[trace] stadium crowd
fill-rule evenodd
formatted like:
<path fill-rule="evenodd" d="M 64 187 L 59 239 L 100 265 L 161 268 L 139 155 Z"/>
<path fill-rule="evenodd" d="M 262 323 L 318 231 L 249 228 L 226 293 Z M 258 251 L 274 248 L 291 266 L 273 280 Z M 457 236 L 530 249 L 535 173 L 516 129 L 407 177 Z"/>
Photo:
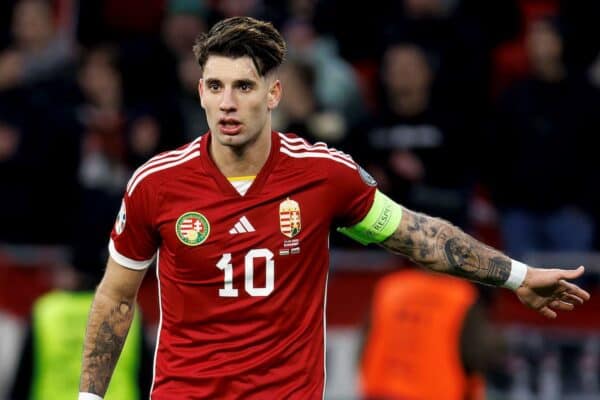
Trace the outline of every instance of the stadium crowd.
<path fill-rule="evenodd" d="M 295 132 L 313 141 L 324 141 L 349 153 L 376 177 L 382 189 L 403 205 L 446 218 L 517 257 L 531 250 L 597 250 L 596 177 L 599 169 L 592 142 L 598 131 L 600 29 L 593 21 L 600 13 L 597 2 L 522 0 L 503 1 L 381 0 L 365 4 L 335 0 L 243 1 L 160 0 L 134 1 L 4 0 L 0 10 L 0 175 L 3 195 L 0 200 L 0 241 L 7 243 L 64 244 L 73 250 L 74 263 L 100 269 L 105 260 L 105 241 L 130 172 L 155 153 L 181 145 L 208 129 L 197 96 L 198 70 L 191 51 L 194 38 L 222 17 L 244 14 L 271 20 L 285 35 L 291 49 L 281 75 L 287 95 L 274 116 L 276 129 Z M 488 227 L 498 223 L 499 234 L 490 236 Z"/>
<path fill-rule="evenodd" d="M 70 264 L 100 278 L 107 260 L 107 242 L 129 175 L 155 153 L 180 146 L 208 130 L 198 97 L 199 68 L 191 51 L 195 38 L 225 16 L 247 15 L 271 21 L 284 35 L 290 49 L 279 74 L 286 94 L 272 117 L 277 130 L 299 134 L 311 141 L 323 141 L 348 153 L 374 176 L 383 192 L 407 207 L 444 218 L 517 259 L 535 251 L 599 251 L 600 190 L 595 182 L 600 173 L 593 138 L 600 130 L 600 2 L 593 0 L 372 0 L 368 3 L 339 0 L 3 0 L 0 9 L 0 245 L 57 245 L 68 249 Z M 340 235 L 333 235 L 332 245 L 342 248 L 358 246 Z"/>

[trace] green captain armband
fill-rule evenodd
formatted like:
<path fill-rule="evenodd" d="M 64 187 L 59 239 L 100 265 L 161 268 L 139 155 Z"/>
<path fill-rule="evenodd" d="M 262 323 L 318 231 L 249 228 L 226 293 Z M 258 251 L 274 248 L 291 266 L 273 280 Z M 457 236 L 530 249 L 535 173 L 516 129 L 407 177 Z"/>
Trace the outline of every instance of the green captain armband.
<path fill-rule="evenodd" d="M 402 207 L 396 203 L 377 189 L 372 207 L 363 220 L 353 226 L 337 228 L 337 231 L 364 245 L 372 243 L 381 243 L 390 237 L 395 231 L 399 225 L 402 217 Z"/>

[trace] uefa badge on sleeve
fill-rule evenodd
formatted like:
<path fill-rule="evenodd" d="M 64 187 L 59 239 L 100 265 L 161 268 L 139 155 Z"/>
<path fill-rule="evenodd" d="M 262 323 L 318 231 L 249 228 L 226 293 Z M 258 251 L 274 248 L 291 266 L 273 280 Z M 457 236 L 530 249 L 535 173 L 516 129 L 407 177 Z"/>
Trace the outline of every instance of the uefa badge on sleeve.
<path fill-rule="evenodd" d="M 123 200 L 118 214 L 115 223 L 114 228 L 117 235 L 119 235 L 124 231 L 126 222 L 126 208 L 124 200 Z"/>
<path fill-rule="evenodd" d="M 201 244 L 208 238 L 210 231 L 210 225 L 207 219 L 202 214 L 195 212 L 187 212 L 180 216 L 177 220 L 175 228 L 176 234 L 180 241 L 186 245 L 191 246 L 196 246 Z"/>
<path fill-rule="evenodd" d="M 371 187 L 377 186 L 377 183 L 375 179 L 365 170 L 360 166 L 358 166 L 358 168 L 359 174 L 364 183 Z"/>

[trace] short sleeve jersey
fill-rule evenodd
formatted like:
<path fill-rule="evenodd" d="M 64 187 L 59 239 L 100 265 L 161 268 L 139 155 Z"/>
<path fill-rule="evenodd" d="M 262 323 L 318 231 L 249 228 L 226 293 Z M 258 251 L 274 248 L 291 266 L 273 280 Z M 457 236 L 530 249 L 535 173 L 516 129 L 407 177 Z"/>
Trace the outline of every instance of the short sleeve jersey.
<path fill-rule="evenodd" d="M 241 196 L 214 164 L 208 152 L 210 132 L 177 150 L 158 155 L 140 167 L 131 177 L 109 243 L 110 254 L 119 264 L 132 269 L 145 269 L 157 254 L 157 273 L 159 285 L 160 322 L 157 340 L 154 377 L 151 398 L 155 400 L 181 399 L 323 399 L 325 376 L 324 312 L 329 259 L 329 231 L 334 226 L 351 226 L 364 218 L 373 203 L 375 184 L 349 156 L 322 143 L 310 144 L 295 135 L 271 132 L 272 145 L 268 159 L 245 195 Z"/>

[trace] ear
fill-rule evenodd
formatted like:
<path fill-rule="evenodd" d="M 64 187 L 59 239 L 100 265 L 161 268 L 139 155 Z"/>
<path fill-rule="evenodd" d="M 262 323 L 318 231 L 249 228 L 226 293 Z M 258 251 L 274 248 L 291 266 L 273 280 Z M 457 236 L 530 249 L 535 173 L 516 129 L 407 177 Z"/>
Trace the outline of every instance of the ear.
<path fill-rule="evenodd" d="M 204 108 L 205 107 L 203 98 L 204 90 L 203 79 L 200 79 L 198 85 L 198 91 L 202 108 Z"/>
<path fill-rule="evenodd" d="M 271 85 L 269 89 L 268 97 L 267 106 L 270 111 L 276 108 L 280 101 L 282 94 L 282 86 L 280 80 L 275 79 Z"/>

